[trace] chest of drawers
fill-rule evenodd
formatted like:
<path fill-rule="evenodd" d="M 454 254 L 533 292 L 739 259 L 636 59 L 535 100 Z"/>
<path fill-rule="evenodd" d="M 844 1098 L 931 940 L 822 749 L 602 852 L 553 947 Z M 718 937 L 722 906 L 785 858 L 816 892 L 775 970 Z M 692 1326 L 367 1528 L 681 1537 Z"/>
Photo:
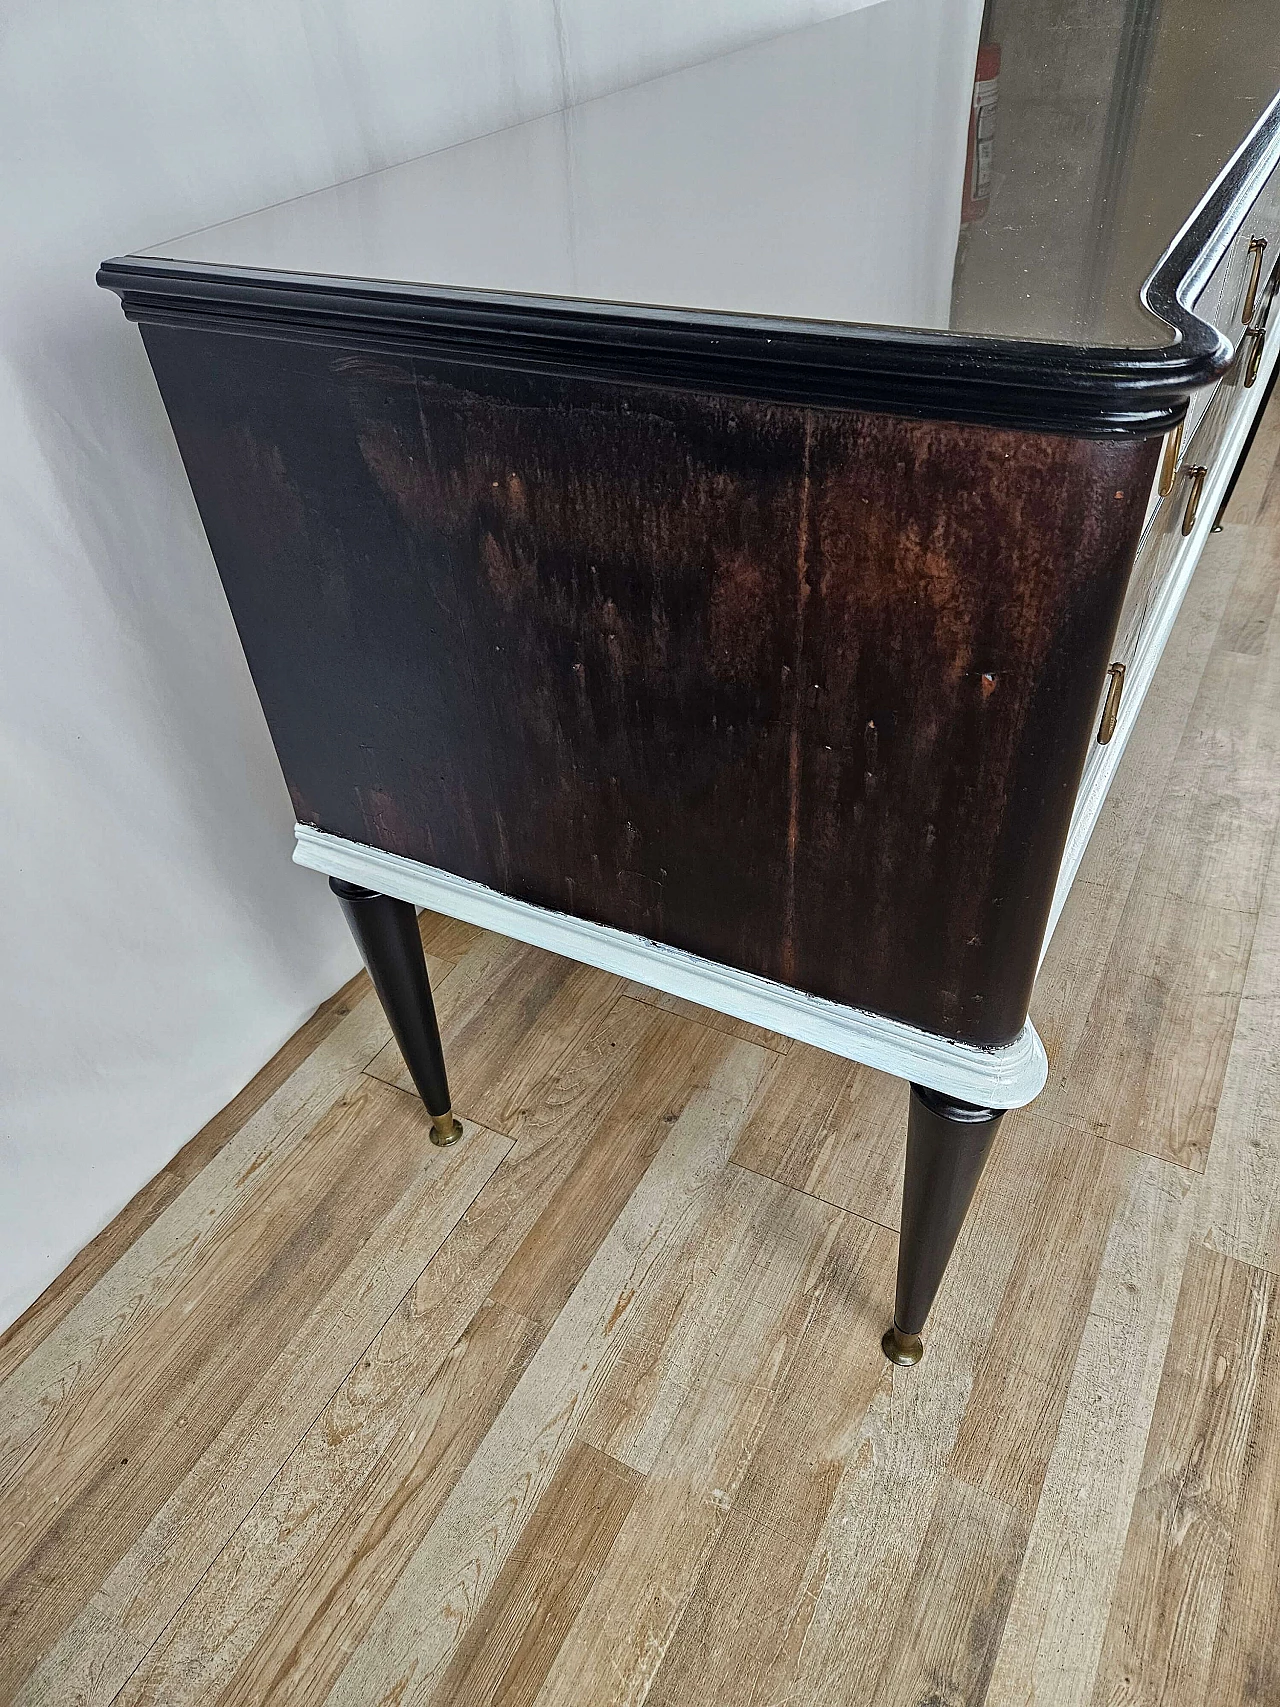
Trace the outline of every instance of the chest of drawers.
<path fill-rule="evenodd" d="M 1201 70 L 1176 30 L 1124 77 L 1126 45 L 1103 16 L 1077 26 L 1077 51 L 1113 56 L 1095 104 L 1068 124 L 1028 72 L 1002 92 L 994 141 L 984 92 L 989 209 L 965 191 L 979 18 L 942 0 L 892 0 L 714 62 L 103 266 L 143 336 L 296 806 L 298 860 L 332 877 L 443 1142 L 458 1134 L 411 909 L 425 904 L 904 1076 L 913 1083 L 897 1311 L 885 1351 L 910 1362 L 996 1126 L 1042 1087 L 1046 1058 L 1027 1015 L 1036 969 L 1273 368 L 1280 66 L 1250 60 L 1219 124 L 1192 133 L 1181 107 L 1220 63 L 1207 24 Z M 1172 205 L 1160 171 L 1176 134 L 1183 181 Z M 1009 64 L 1044 64 L 1029 18 Z"/>

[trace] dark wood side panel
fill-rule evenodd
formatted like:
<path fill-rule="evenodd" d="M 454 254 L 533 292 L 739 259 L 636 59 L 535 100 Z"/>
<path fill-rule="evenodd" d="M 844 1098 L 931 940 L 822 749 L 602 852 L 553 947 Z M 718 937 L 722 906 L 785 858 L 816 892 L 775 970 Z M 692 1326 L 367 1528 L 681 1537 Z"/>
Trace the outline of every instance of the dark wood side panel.
<path fill-rule="evenodd" d="M 154 324 L 143 333 L 301 820 L 439 866 L 526 900 L 635 931 L 821 994 L 981 1044 L 1005 1041 L 1020 1029 L 1110 642 L 1159 449 L 1157 440 L 1089 440 L 451 366 L 438 362 Z"/>

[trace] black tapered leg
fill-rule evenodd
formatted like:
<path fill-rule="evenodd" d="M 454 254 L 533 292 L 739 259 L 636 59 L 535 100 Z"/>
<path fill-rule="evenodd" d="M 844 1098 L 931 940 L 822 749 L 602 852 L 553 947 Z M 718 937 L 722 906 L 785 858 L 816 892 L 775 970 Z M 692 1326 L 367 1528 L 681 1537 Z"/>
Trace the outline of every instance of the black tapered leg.
<path fill-rule="evenodd" d="M 454 1118 L 439 1032 L 414 906 L 336 878 L 329 878 L 331 890 L 339 900 L 411 1076 L 432 1120 L 432 1142 L 443 1146 L 463 1137 L 462 1125 Z"/>
<path fill-rule="evenodd" d="M 922 1331 L 982 1172 L 986 1158 L 1005 1111 L 979 1107 L 914 1084 L 911 1090 L 894 1323 L 881 1340 L 885 1355 L 898 1364 L 915 1364 L 923 1355 Z"/>

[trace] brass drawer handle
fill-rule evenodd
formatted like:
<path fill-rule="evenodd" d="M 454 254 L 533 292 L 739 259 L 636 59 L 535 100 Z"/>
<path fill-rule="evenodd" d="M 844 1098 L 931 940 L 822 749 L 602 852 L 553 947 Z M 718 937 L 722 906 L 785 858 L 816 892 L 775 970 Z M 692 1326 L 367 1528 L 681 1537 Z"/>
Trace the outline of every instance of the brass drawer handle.
<path fill-rule="evenodd" d="M 1191 534 L 1196 524 L 1201 497 L 1207 472 L 1206 467 L 1201 465 L 1187 467 L 1184 471 L 1191 479 L 1191 487 L 1187 500 L 1181 528 L 1182 535 L 1187 536 Z"/>
<path fill-rule="evenodd" d="M 1247 324 L 1252 319 L 1256 302 L 1257 291 L 1263 263 L 1263 256 L 1267 246 L 1267 239 L 1255 236 L 1251 239 L 1248 251 L 1252 264 L 1242 312 L 1242 321 Z"/>
<path fill-rule="evenodd" d="M 1253 329 L 1250 334 L 1253 342 L 1247 364 L 1244 384 L 1246 389 L 1253 386 L 1258 374 L 1265 338 L 1265 331 L 1261 329 Z"/>
<path fill-rule="evenodd" d="M 1183 421 L 1166 437 L 1159 481 L 1158 492 L 1161 497 L 1167 496 L 1174 486 L 1181 447 L 1185 422 Z"/>
<path fill-rule="evenodd" d="M 1123 688 L 1126 665 L 1118 662 L 1111 665 L 1108 672 L 1109 682 L 1097 738 L 1098 744 L 1108 744 L 1113 737 L 1117 723 Z"/>

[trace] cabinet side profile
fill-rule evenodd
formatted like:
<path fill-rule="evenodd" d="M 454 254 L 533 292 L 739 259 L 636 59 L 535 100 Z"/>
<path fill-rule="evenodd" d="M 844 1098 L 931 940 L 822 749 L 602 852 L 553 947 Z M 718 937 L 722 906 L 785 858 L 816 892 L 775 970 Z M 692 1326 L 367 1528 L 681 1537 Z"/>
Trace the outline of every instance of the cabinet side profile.
<path fill-rule="evenodd" d="M 1041 1090 L 1048 1064 L 1028 1014 L 1037 970 L 1209 530 L 1223 503 L 1277 362 L 1270 308 L 1280 286 L 1280 48 L 1269 34 L 1242 53 L 1240 19 L 1204 12 L 1191 32 L 1157 9 L 1136 34 L 1102 7 L 1051 24 L 1098 86 L 1063 125 L 1038 13 L 1008 18 L 1005 117 L 984 96 L 984 134 L 970 139 L 982 20 L 941 0 L 889 1 L 116 260 L 98 274 L 139 326 L 294 802 L 298 860 L 332 879 L 442 1143 L 460 1136 L 411 908 L 424 904 L 893 1073 L 912 1085 L 895 1315 L 882 1346 L 898 1365 L 920 1359 L 924 1325 L 1001 1119 Z M 960 192 L 980 144 L 998 164 L 981 198 Z"/>
<path fill-rule="evenodd" d="M 1000 1047 L 1022 1030 L 1060 858 L 1159 447 L 1156 439 L 1100 441 L 495 372 L 180 328 L 145 328 L 146 342 L 302 823 L 451 873 L 536 906 L 595 922 L 970 1045 Z"/>

